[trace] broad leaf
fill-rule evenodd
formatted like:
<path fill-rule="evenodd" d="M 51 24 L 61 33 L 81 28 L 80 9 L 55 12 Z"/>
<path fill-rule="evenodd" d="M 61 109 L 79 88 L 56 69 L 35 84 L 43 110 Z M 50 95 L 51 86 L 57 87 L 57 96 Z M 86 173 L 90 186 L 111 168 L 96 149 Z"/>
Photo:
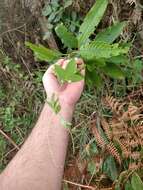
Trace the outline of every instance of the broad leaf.
<path fill-rule="evenodd" d="M 136 172 L 132 177 L 131 180 L 131 182 L 133 190 L 143 190 L 143 183 L 141 179 Z"/>
<path fill-rule="evenodd" d="M 115 41 L 118 36 L 120 35 L 123 30 L 124 26 L 125 28 L 126 22 L 120 22 L 122 23 L 118 23 L 106 29 L 102 32 L 98 33 L 98 35 L 96 37 L 95 41 L 100 41 L 105 42 L 110 44 Z"/>
<path fill-rule="evenodd" d="M 104 73 L 112 78 L 117 79 L 124 79 L 125 75 L 124 77 L 124 72 L 120 69 L 121 68 L 116 65 L 112 63 L 107 63 L 106 66 L 101 68 Z"/>
<path fill-rule="evenodd" d="M 125 185 L 125 190 L 134 190 L 132 187 L 131 183 L 129 182 L 131 181 L 127 181 Z"/>
<path fill-rule="evenodd" d="M 26 42 L 25 45 L 31 49 L 31 51 L 32 49 L 36 57 L 37 58 L 41 61 L 46 61 L 50 62 L 56 60 L 61 57 L 62 54 L 59 52 L 58 51 L 49 49 L 44 47 L 45 46 L 40 45 L 36 45 L 29 42 Z"/>
<path fill-rule="evenodd" d="M 81 47 L 81 46 L 86 44 L 88 40 L 88 39 L 93 32 L 94 32 L 95 28 L 96 27 L 97 27 L 102 18 L 103 15 L 106 9 L 108 4 L 108 0 L 96 0 L 96 3 L 94 5 L 88 13 L 84 20 L 84 21 L 81 26 L 79 30 L 79 34 L 78 39 L 79 47 Z"/>
<path fill-rule="evenodd" d="M 98 74 L 96 70 L 91 70 L 93 71 L 87 71 L 86 74 L 86 81 L 89 86 L 93 86 L 99 88 L 102 86 L 102 79 L 100 75 Z"/>
<path fill-rule="evenodd" d="M 61 40 L 66 47 L 73 48 L 77 48 L 78 46 L 78 42 L 76 37 L 70 32 L 68 30 L 63 24 L 64 23 L 62 23 L 58 25 L 55 29 L 57 35 Z"/>
<path fill-rule="evenodd" d="M 121 64 L 126 66 L 129 62 L 129 58 L 127 56 L 123 55 L 119 55 L 119 56 L 112 57 L 108 59 L 105 60 L 110 63 Z"/>
<path fill-rule="evenodd" d="M 89 71 L 93 71 L 98 67 L 104 67 L 106 64 L 105 59 L 101 59 L 103 58 L 99 59 L 90 60 L 86 62 L 86 66 Z"/>
<path fill-rule="evenodd" d="M 114 181 L 117 179 L 118 175 L 116 164 L 114 158 L 112 156 L 108 156 L 104 162 L 103 167 L 103 172 L 107 174 L 113 182 Z"/>
<path fill-rule="evenodd" d="M 95 41 L 94 41 L 89 44 L 81 48 L 81 51 L 80 49 L 79 53 L 82 57 L 82 58 L 86 60 L 90 60 L 104 58 L 110 58 L 114 56 L 117 56 L 121 54 L 126 54 L 128 52 L 129 48 L 127 47 L 123 48 L 118 46 L 120 45 L 116 43 L 111 45 L 107 43 Z"/>

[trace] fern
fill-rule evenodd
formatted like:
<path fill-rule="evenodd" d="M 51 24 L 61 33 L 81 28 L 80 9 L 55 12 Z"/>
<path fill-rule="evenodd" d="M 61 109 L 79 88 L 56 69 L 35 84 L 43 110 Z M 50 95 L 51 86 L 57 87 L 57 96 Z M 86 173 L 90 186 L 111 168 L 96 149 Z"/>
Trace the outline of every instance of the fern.
<path fill-rule="evenodd" d="M 110 44 L 102 42 L 96 41 L 91 42 L 90 44 L 83 47 L 81 49 L 79 52 L 79 53 L 83 59 L 88 60 L 90 60 L 102 58 L 109 58 L 120 55 L 121 54 L 125 54 L 127 53 L 129 49 L 127 48 L 123 48 L 118 46 L 120 45 L 116 43 L 117 44 L 108 45 Z"/>
<path fill-rule="evenodd" d="M 79 34 L 78 39 L 79 47 L 81 47 L 81 46 L 86 44 L 88 40 L 88 39 L 93 32 L 94 32 L 95 28 L 96 27 L 97 27 L 106 9 L 108 4 L 108 0 L 97 0 L 95 4 L 88 13 L 84 20 L 84 21 L 81 26 L 79 30 Z"/>
<path fill-rule="evenodd" d="M 120 35 L 124 28 L 126 24 L 126 22 L 120 22 L 122 23 L 118 23 L 106 29 L 102 32 L 99 33 L 96 37 L 95 41 L 100 41 L 105 42 L 110 44 L 115 41 L 118 36 Z"/>
<path fill-rule="evenodd" d="M 121 68 L 117 64 L 115 60 L 120 60 L 120 65 L 125 59 L 125 58 L 121 60 L 121 55 L 123 58 L 123 54 L 127 54 L 130 47 L 124 44 L 121 46 L 117 43 L 112 44 L 120 34 L 125 26 L 125 22 L 118 23 L 104 30 L 103 32 L 99 33 L 93 41 L 90 38 L 93 33 L 100 22 L 102 17 L 104 14 L 108 4 L 108 0 L 96 0 L 96 2 L 91 9 L 87 14 L 84 20 L 79 29 L 79 33 L 76 37 L 73 33 L 69 32 L 65 25 L 62 23 L 58 25 L 55 29 L 56 34 L 61 40 L 65 47 L 67 48 L 65 54 L 55 50 L 51 50 L 41 45 L 35 45 L 31 43 L 26 42 L 26 44 L 34 53 L 37 59 L 41 61 L 46 61 L 51 62 L 55 61 L 64 55 L 68 59 L 72 59 L 76 57 L 82 58 L 86 66 L 86 81 L 89 86 L 95 86 L 99 89 L 103 83 L 102 76 L 106 75 L 112 78 L 119 79 L 124 79 L 125 75 Z M 80 70 L 78 67 L 78 72 L 70 74 L 70 70 L 68 75 L 64 73 L 68 72 L 64 70 L 58 66 L 55 66 L 55 74 L 59 80 L 59 82 L 63 81 L 68 82 L 75 82 L 79 81 L 84 78 L 79 75 Z"/>
<path fill-rule="evenodd" d="M 36 45 L 29 42 L 26 42 L 25 45 L 31 49 L 31 51 L 32 49 L 35 55 L 35 57 L 41 61 L 50 61 L 48 62 L 54 61 L 58 59 L 62 56 L 62 52 L 61 54 L 60 52 L 56 50 L 52 50 L 45 47 L 41 45 Z"/>
<path fill-rule="evenodd" d="M 62 41 L 65 46 L 71 48 L 71 49 L 73 48 L 77 48 L 78 46 L 78 42 L 76 37 L 70 32 L 68 30 L 63 24 L 64 23 L 62 23 L 58 25 L 55 29 L 57 35 Z"/>

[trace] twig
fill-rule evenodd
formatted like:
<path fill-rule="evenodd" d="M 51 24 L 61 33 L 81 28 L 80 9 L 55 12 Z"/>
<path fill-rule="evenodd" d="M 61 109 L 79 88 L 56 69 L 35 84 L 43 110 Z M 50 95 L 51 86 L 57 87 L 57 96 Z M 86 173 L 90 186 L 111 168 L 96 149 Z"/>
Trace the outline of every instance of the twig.
<path fill-rule="evenodd" d="M 10 29 L 0 34 L 0 38 L 1 37 L 5 34 L 11 32 L 16 31 L 21 28 L 23 28 L 26 24 L 25 22 L 24 24 L 18 27 Z"/>
<path fill-rule="evenodd" d="M 91 189 L 92 190 L 96 190 L 96 187 L 88 186 L 89 185 L 84 185 L 73 182 L 66 180 L 62 180 L 66 183 L 70 183 L 69 184 L 73 185 L 84 188 Z"/>
<path fill-rule="evenodd" d="M 17 150 L 20 150 L 19 146 L 10 138 L 7 134 L 0 129 L 0 133 L 14 146 Z"/>

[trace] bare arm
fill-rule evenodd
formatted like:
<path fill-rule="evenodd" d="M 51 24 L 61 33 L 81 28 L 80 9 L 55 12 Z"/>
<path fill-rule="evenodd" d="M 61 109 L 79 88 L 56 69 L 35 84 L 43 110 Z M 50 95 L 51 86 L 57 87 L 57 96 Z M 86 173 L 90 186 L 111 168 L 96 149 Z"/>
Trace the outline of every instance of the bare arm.
<path fill-rule="evenodd" d="M 75 104 L 78 100 L 81 94 L 84 85 L 84 81 L 79 82 L 70 84 L 63 87 L 59 85 L 55 77 L 52 73 L 52 66 L 45 74 L 43 80 L 45 89 L 49 98 L 55 92 L 59 98 L 61 105 L 61 109 L 60 114 L 56 115 L 47 104 L 45 104 L 40 117 L 36 125 L 31 134 L 21 149 L 7 167 L 0 177 L 0 190 L 14 190 L 16 189 L 21 190 L 60 190 L 63 173 L 64 166 L 68 141 L 69 137 L 68 130 L 63 127 L 61 122 L 60 115 L 68 122 L 71 122 L 72 116 L 74 109 Z M 58 64 L 62 66 L 66 64 L 64 60 L 60 60 Z"/>

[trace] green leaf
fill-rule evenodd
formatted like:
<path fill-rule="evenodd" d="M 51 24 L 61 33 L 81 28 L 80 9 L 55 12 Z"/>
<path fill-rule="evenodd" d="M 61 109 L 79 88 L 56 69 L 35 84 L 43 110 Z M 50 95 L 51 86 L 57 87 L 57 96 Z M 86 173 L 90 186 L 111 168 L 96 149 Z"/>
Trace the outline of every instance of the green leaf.
<path fill-rule="evenodd" d="M 127 47 L 123 48 L 118 46 L 120 45 L 117 43 L 111 45 L 107 43 L 97 41 L 96 43 L 96 41 L 92 41 L 91 43 L 83 47 L 79 50 L 79 54 L 81 55 L 83 59 L 88 60 L 98 59 L 103 58 L 110 58 L 114 56 L 117 56 L 122 54 L 126 54 L 128 52 L 129 48 Z"/>
<path fill-rule="evenodd" d="M 50 62 L 56 60 L 61 57 L 62 54 L 56 50 L 52 50 L 45 47 L 41 45 L 36 45 L 29 42 L 25 42 L 25 45 L 28 47 L 32 50 L 33 50 L 34 53 L 36 57 L 37 58 L 41 61 L 46 61 Z"/>
<path fill-rule="evenodd" d="M 131 184 L 128 180 L 125 185 L 125 190 L 133 190 L 133 189 Z"/>
<path fill-rule="evenodd" d="M 72 75 L 72 74 L 77 72 L 77 67 L 76 62 L 73 58 L 71 61 L 70 60 L 66 68 L 66 73 L 67 71 L 68 75 Z"/>
<path fill-rule="evenodd" d="M 78 42 L 75 36 L 70 32 L 68 30 L 63 24 L 64 23 L 62 23 L 58 25 L 55 29 L 57 35 L 62 41 L 66 47 L 73 48 L 77 48 L 78 46 Z"/>
<path fill-rule="evenodd" d="M 52 11 L 52 9 L 50 5 L 48 4 L 46 4 L 42 11 L 42 15 L 45 16 L 51 15 L 50 14 Z"/>
<path fill-rule="evenodd" d="M 64 8 L 69 8 L 67 7 L 71 6 L 73 1 L 71 0 L 66 0 L 64 3 Z"/>
<path fill-rule="evenodd" d="M 69 75 L 69 81 L 73 82 L 77 82 L 83 80 L 85 78 L 80 74 L 74 74 L 70 77 Z"/>
<path fill-rule="evenodd" d="M 126 22 L 120 22 L 122 23 L 118 23 L 104 30 L 104 31 L 97 34 L 95 41 L 100 41 L 105 42 L 110 44 L 115 41 L 118 36 L 120 35 L 123 30 L 124 26 L 125 28 Z"/>
<path fill-rule="evenodd" d="M 108 4 L 108 0 L 96 0 L 96 2 L 89 12 L 88 13 L 85 18 L 84 21 L 81 26 L 79 30 L 79 34 L 78 39 L 79 47 L 81 47 L 81 46 L 86 44 L 88 40 L 88 39 L 93 32 L 94 32 L 95 28 L 96 27 L 97 27 L 102 18 L 103 15 L 106 9 Z"/>
<path fill-rule="evenodd" d="M 131 182 L 133 190 L 143 190 L 143 183 L 141 179 L 137 173 L 134 173 L 131 179 Z"/>
<path fill-rule="evenodd" d="M 121 68 L 116 65 L 112 63 L 107 63 L 106 66 L 101 68 L 101 69 L 104 73 L 112 78 L 117 79 L 124 79 L 125 75 L 124 77 L 124 72 L 120 69 Z"/>
<path fill-rule="evenodd" d="M 115 181 L 117 179 L 118 175 L 116 164 L 114 158 L 112 156 L 108 156 L 104 162 L 103 167 L 103 173 L 104 171 L 107 175 L 108 176 L 109 176 L 112 181 Z"/>
<path fill-rule="evenodd" d="M 58 65 L 54 65 L 54 70 L 57 76 L 59 81 L 63 83 L 65 80 L 65 70 L 61 68 L 62 67 Z"/>
<path fill-rule="evenodd" d="M 129 58 L 127 56 L 123 55 L 119 55 L 119 56 L 112 57 L 108 59 L 105 60 L 110 63 L 121 64 L 126 66 L 127 64 L 128 62 L 129 64 Z"/>
<path fill-rule="evenodd" d="M 61 66 L 57 65 L 55 65 L 55 73 L 57 76 L 59 81 L 63 83 L 66 82 L 77 82 L 82 80 L 85 78 L 80 74 L 78 73 L 77 64 L 76 66 L 76 61 L 73 59 L 71 59 L 65 69 L 61 68 Z"/>
<path fill-rule="evenodd" d="M 96 70 L 91 70 L 93 71 L 87 71 L 86 74 L 86 81 L 89 86 L 93 86 L 99 88 L 102 86 L 102 79 L 100 75 L 98 74 Z"/>
<path fill-rule="evenodd" d="M 89 172 L 92 177 L 95 173 L 96 171 L 96 165 L 94 161 L 92 161 L 88 163 L 87 171 Z"/>

